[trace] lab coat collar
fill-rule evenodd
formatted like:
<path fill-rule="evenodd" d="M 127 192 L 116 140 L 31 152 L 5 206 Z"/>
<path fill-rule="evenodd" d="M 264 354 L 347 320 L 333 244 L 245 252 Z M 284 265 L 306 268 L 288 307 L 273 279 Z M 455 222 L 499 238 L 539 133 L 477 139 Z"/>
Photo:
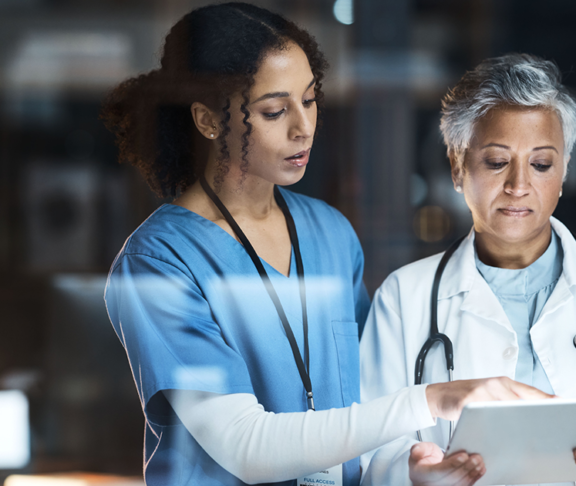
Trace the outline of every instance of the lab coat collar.
<path fill-rule="evenodd" d="M 474 249 L 475 232 L 472 228 L 469 233 L 462 242 L 448 262 L 442 276 L 439 292 L 439 300 L 446 299 L 463 292 L 468 292 L 472 287 L 476 278 L 480 275 L 475 266 Z"/>
<path fill-rule="evenodd" d="M 442 282 L 439 291 L 439 299 L 449 298 L 459 293 L 469 291 L 479 278 L 484 280 L 476 268 L 474 255 L 475 249 L 474 250 L 475 233 L 473 227 L 449 261 L 442 276 Z M 560 221 L 551 216 L 550 220 L 552 227 L 560 238 L 564 254 L 562 274 L 566 281 L 568 287 L 576 286 L 576 241 L 568 229 Z"/>
<path fill-rule="evenodd" d="M 439 300 L 446 299 L 463 292 L 467 293 L 462 302 L 460 310 L 498 323 L 512 332 L 514 331 L 504 311 L 497 298 L 476 268 L 474 253 L 474 247 L 475 233 L 473 228 L 468 235 L 462 242 L 459 247 L 450 259 L 443 274 L 439 291 Z"/>
<path fill-rule="evenodd" d="M 564 253 L 562 273 L 553 291 L 545 305 L 538 320 L 533 327 L 537 326 L 542 322 L 544 317 L 553 312 L 568 301 L 574 298 L 576 278 L 574 274 L 576 254 L 576 241 L 568 229 L 559 221 L 551 216 L 551 223 L 552 227 L 560 239 Z"/>
<path fill-rule="evenodd" d="M 474 247 L 475 233 L 473 228 L 450 259 L 443 274 L 439 292 L 439 300 L 446 299 L 463 292 L 468 292 L 461 305 L 462 310 L 496 322 L 513 332 L 513 329 L 504 311 L 497 298 L 476 268 L 474 254 Z M 564 254 L 562 274 L 555 290 L 546 304 L 541 316 L 552 312 L 569 299 L 573 297 L 573 287 L 576 283 L 576 241 L 568 229 L 554 217 L 550 218 L 552 227 L 560 238 Z"/>

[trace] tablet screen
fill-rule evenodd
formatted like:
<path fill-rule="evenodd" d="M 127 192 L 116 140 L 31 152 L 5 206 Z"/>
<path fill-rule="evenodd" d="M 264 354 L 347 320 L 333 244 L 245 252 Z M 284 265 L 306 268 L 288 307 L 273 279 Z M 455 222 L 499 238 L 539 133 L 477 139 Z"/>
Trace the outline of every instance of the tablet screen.
<path fill-rule="evenodd" d="M 576 482 L 576 464 L 573 451 L 576 447 L 576 400 L 557 399 L 547 400 L 526 400 L 473 403 L 465 406 L 447 450 L 448 455 L 463 449 L 469 453 L 478 453 L 483 457 L 486 467 L 486 474 L 475 484 L 480 485 L 502 485 L 566 482 Z"/>

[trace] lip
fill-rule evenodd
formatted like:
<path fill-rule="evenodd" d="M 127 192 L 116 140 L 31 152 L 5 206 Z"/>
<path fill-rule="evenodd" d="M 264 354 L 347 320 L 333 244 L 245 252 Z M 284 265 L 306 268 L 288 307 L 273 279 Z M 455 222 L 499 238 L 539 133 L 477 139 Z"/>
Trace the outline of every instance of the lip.
<path fill-rule="evenodd" d="M 525 217 L 533 213 L 531 209 L 527 207 L 522 207 L 506 206 L 508 207 L 499 208 L 499 211 L 503 214 L 507 216 L 519 218 Z"/>
<path fill-rule="evenodd" d="M 296 167 L 302 167 L 306 166 L 309 160 L 309 156 L 311 148 L 307 149 L 299 152 L 291 156 L 283 159 L 292 165 Z"/>

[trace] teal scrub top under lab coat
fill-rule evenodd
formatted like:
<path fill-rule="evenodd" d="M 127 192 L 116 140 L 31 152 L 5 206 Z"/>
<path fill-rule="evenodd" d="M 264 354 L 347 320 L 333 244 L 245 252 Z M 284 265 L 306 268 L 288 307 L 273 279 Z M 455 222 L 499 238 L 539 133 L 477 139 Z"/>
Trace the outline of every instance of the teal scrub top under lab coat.
<path fill-rule="evenodd" d="M 515 380 L 535 387 L 549 394 L 555 394 L 552 387 L 536 353 L 534 352 L 530 335 L 530 330 L 539 318 L 541 312 L 554 289 L 562 272 L 563 252 L 561 243 L 556 233 L 552 230 L 551 241 L 546 251 L 534 262 L 529 266 L 523 269 L 507 269 L 488 266 L 480 261 L 475 251 L 476 267 L 499 300 L 517 336 L 518 344 L 518 359 L 516 367 Z"/>
<path fill-rule="evenodd" d="M 212 461 L 178 419 L 160 391 L 171 389 L 188 389 L 219 393 L 252 393 L 268 412 L 301 412 L 307 409 L 303 385 L 277 312 L 249 256 L 241 244 L 216 224 L 181 207 L 168 204 L 159 208 L 131 235 L 114 262 L 109 277 L 105 297 L 110 319 L 127 353 L 145 415 L 145 474 L 147 485 L 235 485 L 243 483 Z M 369 299 L 362 281 L 363 255 L 359 242 L 349 222 L 335 209 L 320 201 L 281 189 L 297 227 L 305 274 L 309 328 L 310 372 L 317 410 L 345 407 L 359 401 L 359 326 L 363 326 L 369 307 Z M 303 334 L 300 298 L 294 258 L 292 254 L 290 274 L 287 278 L 265 262 L 265 267 L 279 295 L 302 354 Z M 343 477 L 345 486 L 357 486 L 360 478 L 359 461 L 355 459 L 344 464 Z M 281 483 L 290 486 L 294 481 Z"/>

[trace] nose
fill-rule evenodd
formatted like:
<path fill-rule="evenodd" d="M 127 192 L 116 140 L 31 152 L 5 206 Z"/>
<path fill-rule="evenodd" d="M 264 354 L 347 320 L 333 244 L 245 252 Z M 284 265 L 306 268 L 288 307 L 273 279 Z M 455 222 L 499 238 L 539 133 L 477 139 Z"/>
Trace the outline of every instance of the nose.
<path fill-rule="evenodd" d="M 316 126 L 316 109 L 311 107 L 306 109 L 304 106 L 300 106 L 295 110 L 293 112 L 293 117 L 289 135 L 291 140 L 302 139 L 306 139 L 312 137 L 314 134 Z"/>
<path fill-rule="evenodd" d="M 528 194 L 531 188 L 530 175 L 528 170 L 520 164 L 512 162 L 505 182 L 504 189 L 507 194 L 517 197 L 521 197 Z"/>

